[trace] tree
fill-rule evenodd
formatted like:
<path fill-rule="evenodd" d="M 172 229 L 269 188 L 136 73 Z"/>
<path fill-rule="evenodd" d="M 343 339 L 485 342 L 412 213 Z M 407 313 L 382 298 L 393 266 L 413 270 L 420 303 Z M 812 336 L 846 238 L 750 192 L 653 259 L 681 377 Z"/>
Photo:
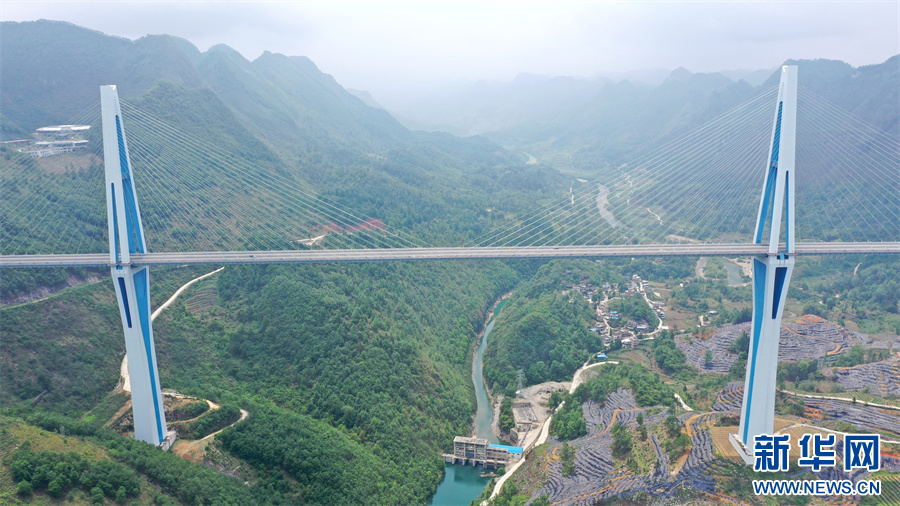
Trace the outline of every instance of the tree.
<path fill-rule="evenodd" d="M 682 426 L 682 422 L 674 415 L 670 415 L 665 421 L 666 430 L 671 438 L 675 438 L 680 434 Z"/>
<path fill-rule="evenodd" d="M 824 318 L 828 318 L 828 308 L 821 304 L 808 303 L 803 306 L 802 312 L 803 314 L 816 315 Z"/>
<path fill-rule="evenodd" d="M 711 366 L 713 359 L 713 354 L 712 350 L 708 349 L 704 352 L 703 358 L 704 362 L 704 366 L 708 368 L 709 367 Z"/>
<path fill-rule="evenodd" d="M 631 436 L 626 427 L 617 422 L 611 430 L 613 437 L 613 441 L 611 448 L 614 456 L 618 458 L 623 458 L 631 452 L 632 446 L 632 441 Z"/>
<path fill-rule="evenodd" d="M 549 368 L 544 361 L 538 361 L 530 366 L 527 372 L 528 381 L 532 384 L 544 383 L 549 378 L 550 372 Z"/>

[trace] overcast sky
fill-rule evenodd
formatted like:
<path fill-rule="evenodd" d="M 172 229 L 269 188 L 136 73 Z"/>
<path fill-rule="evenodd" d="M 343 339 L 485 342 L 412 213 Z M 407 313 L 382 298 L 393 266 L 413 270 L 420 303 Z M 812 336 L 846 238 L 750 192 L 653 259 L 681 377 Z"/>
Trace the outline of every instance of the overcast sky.
<path fill-rule="evenodd" d="M 115 2 L 2 0 L 0 18 L 6 22 L 45 19 L 63 20 L 111 34 L 135 39 L 147 34 L 173 34 L 190 40 L 203 51 L 219 42 L 235 48 L 251 61 L 265 50 L 291 55 L 305 55 L 345 86 L 383 93 L 417 83 L 456 79 L 510 80 L 520 72 L 558 75 L 591 76 L 601 72 L 684 67 L 696 73 L 729 69 L 772 69 L 787 59 L 837 58 L 856 66 L 879 63 L 900 52 L 900 1 L 797 1 L 793 2 L 677 1 L 427 1 L 349 1 L 269 2 L 121 1 Z"/>

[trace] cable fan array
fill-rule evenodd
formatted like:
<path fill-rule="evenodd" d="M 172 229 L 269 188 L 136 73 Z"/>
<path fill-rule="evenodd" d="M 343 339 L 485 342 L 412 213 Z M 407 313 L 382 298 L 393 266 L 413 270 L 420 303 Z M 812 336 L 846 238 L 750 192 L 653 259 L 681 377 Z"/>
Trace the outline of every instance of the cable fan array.
<path fill-rule="evenodd" d="M 387 248 L 422 247 L 426 244 L 403 231 L 396 231 L 376 217 L 362 216 L 324 197 L 303 182 L 177 128 L 132 105 L 122 101 L 123 119 L 142 218 L 150 251 L 279 250 L 317 248 Z M 91 124 L 86 151 L 35 159 L 20 156 L 21 167 L 10 165 L 2 171 L 4 209 L 2 254 L 71 253 L 95 253 L 108 251 L 102 139 L 98 103 L 75 118 L 81 124 Z"/>
<path fill-rule="evenodd" d="M 621 166 L 600 168 L 594 181 L 574 180 L 566 194 L 556 202 L 529 213 L 507 226 L 471 244 L 482 246 L 509 246 L 668 243 L 749 243 L 755 224 L 770 142 L 776 91 L 773 87 L 710 122 Z M 900 240 L 899 140 L 856 118 L 801 87 L 798 112 L 796 171 L 797 178 L 797 241 L 825 241 L 860 242 Z"/>
<path fill-rule="evenodd" d="M 284 250 L 318 247 L 339 248 L 392 248 L 424 246 L 423 242 L 404 231 L 393 230 L 377 217 L 361 216 L 343 206 L 324 197 L 301 181 L 211 144 L 163 122 L 146 112 L 126 103 L 123 107 L 123 115 L 134 124 L 128 134 L 129 148 L 134 164 L 142 169 L 134 174 L 144 216 L 144 225 L 156 251 Z"/>
<path fill-rule="evenodd" d="M 776 90 L 770 88 L 732 110 L 624 165 L 597 167 L 595 181 L 576 179 L 558 201 L 513 218 L 465 246 L 543 246 L 702 242 L 715 243 L 749 242 L 755 222 L 770 140 Z M 389 226 L 375 216 L 363 216 L 325 197 L 288 171 L 279 170 L 269 161 L 181 130 L 126 101 L 121 104 L 138 196 L 150 251 L 253 251 L 322 248 L 403 248 L 428 246 L 423 240 Z M 797 241 L 900 241 L 900 140 L 856 118 L 802 87 L 799 94 L 796 171 Z M 99 103 L 74 116 L 70 123 L 92 125 L 85 136 L 89 146 L 81 151 L 37 159 L 6 148 L 0 172 L 0 254 L 100 253 L 108 250 Z"/>
<path fill-rule="evenodd" d="M 94 253 L 108 251 L 101 134 L 99 130 L 99 101 L 71 118 L 69 124 L 90 125 L 91 129 L 83 136 L 89 141 L 87 147 L 80 151 L 45 157 L 35 157 L 17 152 L 10 145 L 0 161 L 0 255 L 33 254 Z"/>

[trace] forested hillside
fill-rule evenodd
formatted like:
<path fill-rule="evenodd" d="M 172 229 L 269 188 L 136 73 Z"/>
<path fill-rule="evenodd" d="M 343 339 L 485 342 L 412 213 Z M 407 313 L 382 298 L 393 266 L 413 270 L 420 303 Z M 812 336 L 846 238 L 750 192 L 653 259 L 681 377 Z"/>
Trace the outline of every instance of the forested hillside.
<path fill-rule="evenodd" d="M 448 449 L 454 436 L 468 433 L 474 406 L 471 376 L 472 343 L 492 302 L 519 282 L 521 272 L 500 262 L 451 263 L 257 267 L 230 267 L 206 285 L 215 295 L 199 314 L 181 300 L 163 313 L 154 325 L 162 387 L 247 408 L 251 418 L 222 435 L 222 451 L 246 463 L 240 476 L 252 483 L 254 493 L 276 492 L 297 503 L 423 503 L 434 490 L 444 469 L 439 453 Z M 62 123 L 97 100 L 97 85 L 117 82 L 124 102 L 218 147 L 258 175 L 292 179 L 353 210 L 419 236 L 423 242 L 459 244 L 562 191 L 562 178 L 547 168 L 523 168 L 524 156 L 511 154 L 484 139 L 410 133 L 385 112 L 365 106 L 307 60 L 266 53 L 252 64 L 225 45 L 201 53 L 184 41 L 165 36 L 126 41 L 59 22 L 3 24 L 4 117 L 26 132 L 38 126 Z M 115 300 L 104 273 L 51 270 L 4 272 L 3 295 L 10 300 L 46 289 L 61 290 L 39 302 L 0 308 L 4 408 L 7 414 L 24 418 L 54 413 L 76 418 L 98 404 L 112 404 L 103 396 L 115 387 L 124 348 Z M 13 238 L 4 249 L 51 248 L 26 216 L 11 211 L 27 205 L 37 183 L 45 184 L 46 220 L 73 225 L 55 242 L 102 250 L 106 238 L 99 161 L 47 175 L 43 165 L 12 150 L 2 160 L 5 193 L 2 230 Z M 187 171 L 176 176 L 204 181 L 179 197 L 186 208 L 212 201 L 226 212 L 239 213 L 247 201 L 222 199 L 216 165 L 188 152 Z M 150 201 L 143 208 L 151 247 L 164 248 L 199 234 Z M 153 269 L 153 306 L 159 304 L 199 269 Z M 143 135 L 140 124 L 134 121 L 130 135 L 146 141 L 142 154 L 148 162 L 166 164 L 176 147 Z M 111 455 L 160 486 L 169 486 L 136 462 Z M 97 179 L 97 198 L 72 190 Z M 31 51 L 52 37 L 66 42 L 44 52 Z M 200 490 L 188 501 L 217 502 L 219 497 Z M 94 414 L 85 434 L 93 438 L 103 421 Z M 228 500 L 245 503 L 227 488 Z M 194 223 L 192 227 L 217 227 L 218 223 Z M 531 264 L 513 264 L 527 274 Z M 84 284 L 89 273 L 102 279 Z"/>

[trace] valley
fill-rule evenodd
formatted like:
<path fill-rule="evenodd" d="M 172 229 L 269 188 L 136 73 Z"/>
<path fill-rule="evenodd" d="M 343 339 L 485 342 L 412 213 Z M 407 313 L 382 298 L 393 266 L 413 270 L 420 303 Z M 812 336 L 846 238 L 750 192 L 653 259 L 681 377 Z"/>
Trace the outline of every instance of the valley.
<path fill-rule="evenodd" d="M 307 58 L 266 52 L 251 61 L 224 44 L 202 51 L 186 40 L 163 34 L 132 40 L 47 20 L 2 24 L 2 141 L 25 141 L 38 127 L 89 123 L 87 152 L 38 158 L 9 143 L 0 144 L 0 254 L 108 253 L 99 130 L 92 109 L 99 84 L 118 83 L 151 252 L 237 251 L 259 260 L 246 266 L 154 265 L 150 305 L 167 417 L 181 438 L 166 452 L 134 439 L 122 325 L 113 285 L 105 268 L 2 269 L 0 273 L 0 503 L 303 504 L 556 504 L 673 503 L 771 504 L 750 491 L 750 481 L 761 476 L 740 463 L 728 439 L 737 429 L 746 368 L 752 296 L 747 258 L 624 255 L 565 259 L 538 258 L 267 264 L 271 249 L 320 252 L 415 244 L 435 247 L 529 245 L 556 247 L 596 244 L 646 247 L 662 236 L 701 246 L 747 237 L 753 216 L 700 212 L 755 208 L 759 182 L 741 164 L 721 178 L 684 158 L 655 171 L 642 156 L 668 150 L 668 143 L 774 87 L 680 69 L 655 87 L 622 82 L 522 81 L 493 96 L 499 105 L 487 119 L 475 99 L 434 121 L 481 134 L 467 137 L 408 129 L 387 111 L 366 105 Z M 900 428 L 896 421 L 900 381 L 900 263 L 896 255 L 798 256 L 786 303 L 777 377 L 776 430 L 786 433 L 881 434 L 883 468 L 879 472 L 808 471 L 795 464 L 777 479 L 881 479 L 885 498 L 900 498 Z M 897 241 L 890 219 L 854 222 L 876 209 L 848 215 L 840 205 L 896 202 L 889 173 L 841 161 L 850 182 L 802 194 L 809 241 Z M 800 60 L 811 89 L 892 136 L 896 129 L 896 57 L 861 69 L 833 60 Z M 442 461 L 458 435 L 524 447 L 523 459 L 492 476 Z M 877 143 L 829 138 L 831 144 L 853 143 L 860 154 L 877 152 Z M 887 185 L 874 193 L 864 182 L 868 177 Z M 686 191 L 703 186 L 700 198 Z"/>

